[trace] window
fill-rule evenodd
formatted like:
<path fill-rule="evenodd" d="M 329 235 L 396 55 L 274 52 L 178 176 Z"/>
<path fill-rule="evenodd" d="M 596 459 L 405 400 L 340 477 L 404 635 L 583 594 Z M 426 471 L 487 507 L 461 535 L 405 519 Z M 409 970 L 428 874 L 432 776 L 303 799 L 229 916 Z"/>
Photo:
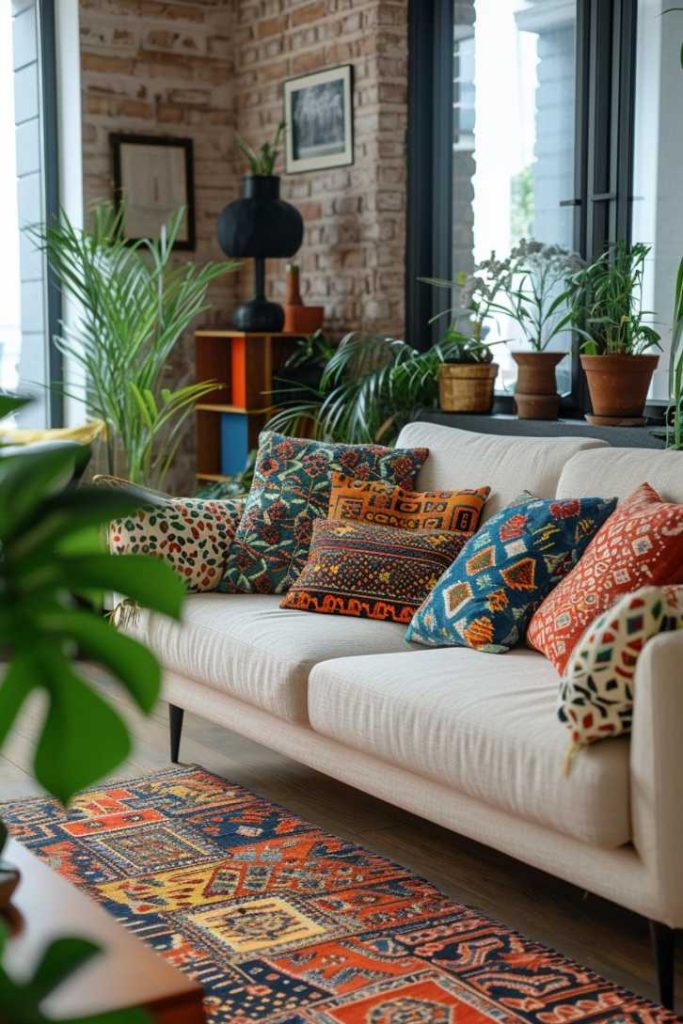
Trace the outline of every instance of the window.
<path fill-rule="evenodd" d="M 438 328 L 425 329 L 430 317 L 445 306 L 444 297 L 415 282 L 416 277 L 450 277 L 495 252 L 504 256 L 522 236 L 562 246 L 593 260 L 611 242 L 635 240 L 654 244 L 645 300 L 658 310 L 660 322 L 670 317 L 683 221 L 676 185 L 683 141 L 675 113 L 683 97 L 683 76 L 677 52 L 683 39 L 683 14 L 661 15 L 668 0 L 411 0 L 407 304 L 407 335 L 420 347 L 438 339 Z M 564 413 L 587 411 L 587 397 L 578 366 L 577 343 L 567 334 L 557 339 L 557 348 L 572 350 L 558 373 Z M 498 385 L 505 394 L 512 390 L 515 372 L 507 347 L 495 348 L 501 368 Z M 490 328 L 493 338 L 514 337 L 514 326 L 502 316 Z M 666 365 L 655 380 L 655 395 L 666 396 Z M 444 109 L 453 109 L 453 132 L 444 138 Z"/>
<path fill-rule="evenodd" d="M 0 85 L 0 126 L 3 160 L 0 165 L 3 223 L 9 225 L 2 257 L 9 302 L 3 304 L 0 345 L 0 386 L 34 396 L 34 402 L 19 414 L 21 425 L 38 427 L 61 422 L 61 402 L 45 388 L 60 372 L 59 358 L 49 342 L 59 316 L 59 294 L 49 286 L 49 277 L 43 256 L 23 231 L 29 225 L 45 222 L 58 208 L 56 136 L 56 90 L 53 9 L 52 0 L 12 0 L 11 4 L 1 4 Z"/>
<path fill-rule="evenodd" d="M 634 177 L 632 223 L 632 238 L 652 245 L 652 250 L 644 282 L 644 307 L 657 312 L 657 328 L 662 335 L 663 353 L 653 381 L 652 398 L 665 401 L 668 396 L 668 374 L 667 359 L 670 343 L 675 283 L 680 259 L 683 255 L 683 204 L 681 200 L 681 168 L 683 164 L 683 132 L 681 128 L 680 112 L 683 105 L 683 72 L 680 55 L 683 38 L 683 13 L 673 12 L 664 16 L 662 12 L 669 4 L 660 0 L 639 0 L 636 57 L 636 89 L 634 143 Z"/>
<path fill-rule="evenodd" d="M 454 5 L 453 45 L 455 129 L 453 141 L 453 272 L 469 271 L 494 251 L 504 257 L 523 237 L 572 248 L 574 237 L 573 210 L 560 204 L 574 193 L 575 93 L 575 3 L 551 0 L 540 3 L 527 0 L 458 0 Z M 501 366 L 497 387 L 511 392 L 517 374 L 509 345 L 496 346 L 496 360 Z M 502 314 L 491 321 L 491 335 L 498 340 L 515 338 L 520 331 Z M 557 370 L 560 391 L 571 391 L 571 362 L 568 357 Z M 565 333 L 554 339 L 551 348 L 569 349 L 572 338 Z"/>

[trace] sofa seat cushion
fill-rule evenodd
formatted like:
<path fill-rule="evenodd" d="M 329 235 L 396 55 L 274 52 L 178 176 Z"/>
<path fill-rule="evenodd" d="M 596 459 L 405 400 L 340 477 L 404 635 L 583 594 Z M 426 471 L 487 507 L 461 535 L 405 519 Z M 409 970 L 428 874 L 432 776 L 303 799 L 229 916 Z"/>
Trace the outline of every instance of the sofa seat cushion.
<path fill-rule="evenodd" d="M 503 656 L 458 648 L 418 652 L 413 658 L 391 654 L 368 657 L 349 657 L 317 665 L 311 674 L 308 687 L 309 719 L 314 730 L 383 760 L 447 784 L 476 799 L 591 844 L 615 848 L 630 840 L 629 775 L 629 748 L 627 739 L 614 739 L 581 752 L 566 775 L 567 734 L 557 717 L 558 677 L 552 666 L 535 652 L 519 648 Z"/>
<path fill-rule="evenodd" d="M 296 722 L 307 722 L 306 686 L 310 670 L 318 661 L 360 653 L 365 654 L 410 651 L 403 637 L 405 626 L 368 620 L 309 615 L 279 608 L 281 597 L 270 595 L 231 595 L 208 593 L 187 596 L 184 606 L 182 625 L 162 616 L 142 612 L 128 631 L 148 643 L 166 669 L 186 676 L 272 713 L 280 718 Z"/>

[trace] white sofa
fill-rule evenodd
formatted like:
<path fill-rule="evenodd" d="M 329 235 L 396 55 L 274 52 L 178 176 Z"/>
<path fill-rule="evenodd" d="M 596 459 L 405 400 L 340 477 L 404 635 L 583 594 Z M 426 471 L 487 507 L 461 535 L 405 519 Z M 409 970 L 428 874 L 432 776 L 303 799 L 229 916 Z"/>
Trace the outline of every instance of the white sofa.
<path fill-rule="evenodd" d="M 672 1002 L 673 929 L 683 926 L 683 755 L 683 634 L 665 634 L 648 643 L 637 668 L 633 737 L 608 740 L 581 752 L 567 777 L 563 767 L 568 735 L 556 716 L 558 678 L 552 665 L 539 654 L 523 647 L 501 656 L 459 648 L 426 649 L 405 644 L 403 626 L 279 609 L 280 597 L 210 594 L 189 596 L 182 626 L 157 616 L 141 616 L 135 629 L 156 651 L 165 668 L 164 695 L 171 706 L 172 756 L 177 759 L 183 708 L 221 724 L 341 780 L 645 915 L 651 920 L 663 1002 Z M 646 479 L 668 499 L 683 503 L 683 453 L 612 448 L 597 440 L 502 437 L 413 422 L 402 431 L 399 446 L 427 446 L 431 453 L 418 479 L 418 489 L 492 486 L 487 518 L 526 489 L 538 496 L 626 496 Z"/>

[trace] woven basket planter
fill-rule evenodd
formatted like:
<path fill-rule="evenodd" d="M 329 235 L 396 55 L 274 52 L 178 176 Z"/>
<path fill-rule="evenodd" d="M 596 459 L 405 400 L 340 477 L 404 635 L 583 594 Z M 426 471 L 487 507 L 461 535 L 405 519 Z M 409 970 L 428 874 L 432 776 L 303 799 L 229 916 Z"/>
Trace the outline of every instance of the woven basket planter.
<path fill-rule="evenodd" d="M 449 363 L 440 365 L 439 382 L 440 406 L 443 411 L 456 412 L 489 413 L 492 409 L 494 397 L 494 384 L 498 371 L 498 365 L 494 363 L 470 363 L 456 364 Z"/>

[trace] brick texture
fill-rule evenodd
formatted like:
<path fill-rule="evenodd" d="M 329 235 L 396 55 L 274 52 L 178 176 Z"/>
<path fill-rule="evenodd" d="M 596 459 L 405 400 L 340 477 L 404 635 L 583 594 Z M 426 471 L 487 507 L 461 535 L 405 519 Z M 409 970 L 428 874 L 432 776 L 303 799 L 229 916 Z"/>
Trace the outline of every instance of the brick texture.
<path fill-rule="evenodd" d="M 109 136 L 112 131 L 193 138 L 197 251 L 184 257 L 200 261 L 222 258 L 215 237 L 215 221 L 222 207 L 238 196 L 245 163 L 236 148 L 237 133 L 256 146 L 272 135 L 281 117 L 284 79 L 347 62 L 354 67 L 355 163 L 349 167 L 287 176 L 281 163 L 283 197 L 295 203 L 305 219 L 305 240 L 299 256 L 305 302 L 326 306 L 326 328 L 336 336 L 355 328 L 401 335 L 404 321 L 405 185 L 405 142 L 407 115 L 407 0 L 80 0 L 85 198 L 88 204 L 113 194 Z M 226 325 L 235 302 L 251 290 L 251 266 L 213 285 L 204 322 Z M 193 344 L 189 337 L 180 345 L 168 372 L 169 380 L 185 380 L 193 375 Z M 192 443 L 189 439 L 172 482 L 180 490 L 191 487 Z M 284 267 L 274 260 L 269 266 L 268 285 L 272 298 L 284 298 Z"/>
<path fill-rule="evenodd" d="M 238 0 L 234 76 L 237 132 L 254 145 L 273 133 L 283 115 L 282 80 L 346 62 L 354 67 L 355 163 L 349 167 L 283 177 L 282 192 L 303 214 L 306 228 L 303 246 L 297 258 L 302 268 L 304 301 L 325 306 L 328 329 L 337 334 L 356 329 L 402 334 L 404 321 L 405 189 L 405 141 L 407 118 L 407 0 Z M 284 294 L 283 268 L 275 264 L 270 268 L 269 285 L 272 296 L 281 301 Z M 242 276 L 242 292 L 248 287 Z"/>

